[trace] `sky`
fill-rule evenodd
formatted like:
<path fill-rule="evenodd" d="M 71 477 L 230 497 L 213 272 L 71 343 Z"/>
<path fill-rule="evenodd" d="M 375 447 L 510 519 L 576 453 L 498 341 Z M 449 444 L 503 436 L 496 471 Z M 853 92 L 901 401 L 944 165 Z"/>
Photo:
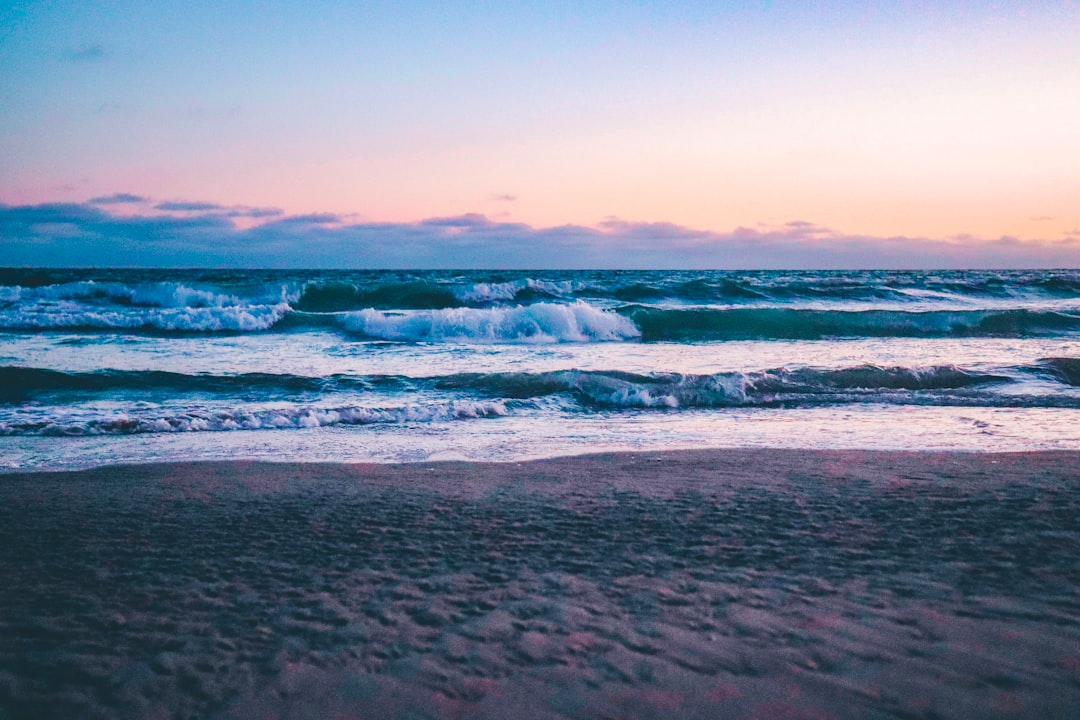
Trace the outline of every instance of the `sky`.
<path fill-rule="evenodd" d="M 322 266 L 327 267 L 1080 267 L 1080 1 L 970 2 L 684 2 L 212 2 L 0 0 L 0 265 Z"/>

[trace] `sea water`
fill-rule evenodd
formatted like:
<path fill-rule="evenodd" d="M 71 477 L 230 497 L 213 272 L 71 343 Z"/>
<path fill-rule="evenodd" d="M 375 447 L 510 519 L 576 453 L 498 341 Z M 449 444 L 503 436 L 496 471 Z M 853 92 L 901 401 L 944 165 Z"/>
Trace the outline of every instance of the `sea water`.
<path fill-rule="evenodd" d="M 290 271 L 64 270 L 0 269 L 0 469 L 62 469 L 120 462 L 241 458 L 316 461 L 516 460 L 587 452 L 702 447 L 778 447 L 990 451 L 1080 449 L 1080 271 L 800 272 Z"/>

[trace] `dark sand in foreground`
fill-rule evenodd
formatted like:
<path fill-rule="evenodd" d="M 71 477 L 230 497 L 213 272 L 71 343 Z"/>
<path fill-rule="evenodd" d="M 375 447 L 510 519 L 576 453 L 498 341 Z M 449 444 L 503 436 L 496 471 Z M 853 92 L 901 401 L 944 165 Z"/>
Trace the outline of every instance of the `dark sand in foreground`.
<path fill-rule="evenodd" d="M 83 472 L 0 476 L 0 718 L 646 718 L 1077 717 L 1080 706 L 1080 453 L 1002 455 L 726 450 L 591 456 L 520 464 L 298 465 L 242 462 L 107 468 Z"/>

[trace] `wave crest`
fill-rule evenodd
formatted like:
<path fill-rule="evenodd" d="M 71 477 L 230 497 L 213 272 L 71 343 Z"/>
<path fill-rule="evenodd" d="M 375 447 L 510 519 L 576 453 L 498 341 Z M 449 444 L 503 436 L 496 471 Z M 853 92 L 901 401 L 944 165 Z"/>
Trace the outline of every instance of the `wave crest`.
<path fill-rule="evenodd" d="M 35 420 L 29 418 L 0 423 L 0 436 L 23 435 L 66 436 L 95 435 L 121 435 L 188 432 L 212 432 L 242 430 L 298 429 L 350 425 L 425 423 L 506 416 L 509 412 L 505 403 L 498 401 L 455 400 L 447 402 L 384 408 L 355 406 L 331 408 L 317 407 L 295 407 L 259 410 L 223 409 L 201 411 L 194 410 L 166 415 L 132 411 L 87 418 L 85 411 L 71 417 Z"/>
<path fill-rule="evenodd" d="M 199 284 L 169 281 L 132 283 L 85 280 L 32 287 L 12 286 L 0 287 L 0 301 L 42 302 L 73 300 L 84 302 L 106 301 L 115 305 L 167 309 L 257 306 L 295 302 L 301 294 L 287 284 L 272 283 L 248 289 L 248 292 L 227 292 L 217 287 L 198 286 Z"/>
<path fill-rule="evenodd" d="M 1074 386 L 1080 386 L 1080 358 L 1056 357 L 1058 358 L 1047 358 L 1040 361 L 1041 364 L 1049 368 L 1054 376 L 1059 380 L 1067 384 Z"/>
<path fill-rule="evenodd" d="M 503 343 L 532 343 L 614 341 L 636 338 L 641 334 L 630 320 L 616 313 L 603 311 L 579 301 L 571 304 L 538 303 L 510 308 L 462 308 L 409 312 L 389 312 L 370 309 L 341 315 L 340 322 L 344 328 L 371 338 L 416 342 Z"/>
<path fill-rule="evenodd" d="M 287 302 L 274 305 L 256 306 L 193 307 L 169 309 L 134 308 L 122 310 L 97 309 L 84 306 L 36 306 L 0 312 L 0 329 L 143 329 L 184 332 L 211 332 L 216 331 L 247 332 L 268 330 L 289 313 L 291 309 Z"/>
<path fill-rule="evenodd" d="M 571 370 L 529 374 L 525 373 L 467 374 L 438 378 L 435 385 L 438 389 L 465 390 L 506 398 L 533 398 L 546 395 L 568 394 L 586 405 L 608 407 L 646 408 L 703 408 L 769 404 L 788 401 L 806 401 L 810 396 L 827 401 L 839 395 L 849 398 L 853 391 L 869 398 L 893 391 L 927 391 L 956 390 L 982 385 L 1009 382 L 1008 376 L 961 369 L 951 365 L 913 368 L 865 365 L 843 369 L 783 368 L 747 373 L 688 374 L 670 373 L 640 374 L 615 371 L 593 371 Z"/>
<path fill-rule="evenodd" d="M 635 321 L 644 341 L 683 341 L 765 340 L 780 339 L 808 340 L 838 337 L 1006 337 L 1049 335 L 1080 331 L 1080 315 L 1068 312 L 1021 310 L 958 310 L 952 311 L 834 310 L 776 308 L 726 308 L 660 309 L 637 305 L 621 307 L 619 313 Z"/>

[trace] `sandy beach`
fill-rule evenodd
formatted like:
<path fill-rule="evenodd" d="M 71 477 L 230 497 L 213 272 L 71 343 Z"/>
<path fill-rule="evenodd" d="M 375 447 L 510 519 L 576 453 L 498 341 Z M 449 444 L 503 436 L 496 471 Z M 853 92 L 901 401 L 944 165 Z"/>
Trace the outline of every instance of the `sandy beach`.
<path fill-rule="evenodd" d="M 998 454 L 882 453 L 855 451 L 714 450 L 591 456 L 512 464 L 309 465 L 236 462 L 107 467 L 90 471 L 0 475 L 0 718 L 873 718 L 1074 717 L 1080 700 L 1080 454 L 1073 452 Z"/>

